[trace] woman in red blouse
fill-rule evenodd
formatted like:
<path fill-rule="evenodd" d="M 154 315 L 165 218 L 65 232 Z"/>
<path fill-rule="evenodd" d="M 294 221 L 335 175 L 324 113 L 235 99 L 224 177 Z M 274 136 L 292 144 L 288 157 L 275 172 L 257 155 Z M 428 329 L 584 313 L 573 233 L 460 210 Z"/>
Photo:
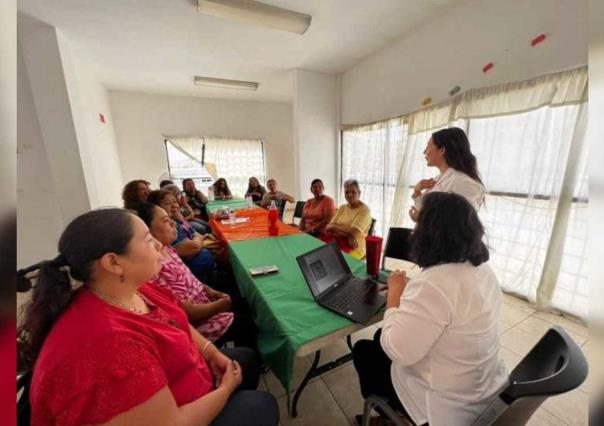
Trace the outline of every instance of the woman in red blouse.
<path fill-rule="evenodd" d="M 32 299 L 18 333 L 22 368 L 33 368 L 30 395 L 32 425 L 124 424 L 167 425 L 182 424 L 205 425 L 233 425 L 237 424 L 276 425 L 278 421 L 278 408 L 271 394 L 249 390 L 257 385 L 258 367 L 252 350 L 244 348 L 232 349 L 231 359 L 190 326 L 185 313 L 170 293 L 147 282 L 159 272 L 161 243 L 155 240 L 142 220 L 126 210 L 104 208 L 81 215 L 68 225 L 59 241 L 59 256 L 41 266 Z M 84 284 L 74 290 L 69 277 Z"/>
<path fill-rule="evenodd" d="M 319 179 L 314 179 L 311 183 L 310 191 L 315 196 L 307 200 L 304 206 L 301 220 L 299 226 L 301 230 L 314 236 L 318 237 L 325 231 L 325 227 L 329 224 L 336 211 L 336 206 L 334 200 L 323 193 L 324 188 L 323 182 Z"/>

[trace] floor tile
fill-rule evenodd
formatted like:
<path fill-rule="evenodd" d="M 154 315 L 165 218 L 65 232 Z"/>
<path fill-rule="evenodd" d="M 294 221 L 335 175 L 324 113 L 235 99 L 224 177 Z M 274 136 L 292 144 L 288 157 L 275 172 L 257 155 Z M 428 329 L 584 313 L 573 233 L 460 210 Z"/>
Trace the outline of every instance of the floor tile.
<path fill-rule="evenodd" d="M 323 380 L 336 400 L 338 404 L 342 409 L 350 422 L 354 422 L 354 416 L 358 414 L 362 414 L 364 401 L 360 392 L 360 387 L 357 373 L 352 364 L 348 365 L 325 376 Z"/>
<path fill-rule="evenodd" d="M 566 426 L 566 423 L 559 419 L 542 408 L 539 408 L 533 415 L 529 420 L 526 425 L 529 426 Z"/>
<path fill-rule="evenodd" d="M 503 360 L 506 367 L 509 373 L 516 367 L 523 357 L 510 350 L 505 348 L 501 348 L 500 355 Z"/>
<path fill-rule="evenodd" d="M 298 417 L 293 418 L 288 415 L 287 408 L 287 401 L 286 396 L 282 396 L 278 401 L 281 419 L 281 425 L 286 426 L 349 426 L 349 423 L 344 413 L 322 380 L 318 380 L 309 384 L 302 394 L 298 403 Z"/>
<path fill-rule="evenodd" d="M 548 398 L 541 406 L 550 413 L 557 417 L 570 426 L 584 426 L 588 424 L 588 395 L 580 390 L 576 390 L 557 396 Z"/>
<path fill-rule="evenodd" d="M 294 366 L 291 387 L 291 393 L 293 398 L 294 391 L 303 379 L 310 368 L 311 364 L 306 357 L 296 357 L 294 360 Z M 281 383 L 271 370 L 268 373 L 264 375 L 268 389 L 276 398 L 278 398 L 286 394 L 286 392 Z"/>
<path fill-rule="evenodd" d="M 513 326 L 523 321 L 528 317 L 532 315 L 532 312 L 525 310 L 507 303 L 503 303 L 501 307 L 500 320 L 504 322 Z"/>
<path fill-rule="evenodd" d="M 578 335 L 585 337 L 589 337 L 589 331 L 587 326 L 579 321 L 567 318 L 561 315 L 547 312 L 542 312 L 538 311 L 534 315 L 549 322 L 555 324 L 562 326 L 567 332 L 572 332 Z"/>

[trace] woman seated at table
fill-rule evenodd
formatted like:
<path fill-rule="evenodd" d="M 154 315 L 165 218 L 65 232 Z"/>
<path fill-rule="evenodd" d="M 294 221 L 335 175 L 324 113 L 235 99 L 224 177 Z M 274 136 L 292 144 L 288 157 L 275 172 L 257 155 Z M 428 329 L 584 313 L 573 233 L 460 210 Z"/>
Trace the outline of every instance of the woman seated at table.
<path fill-rule="evenodd" d="M 205 221 L 195 216 L 193 209 L 188 203 L 187 198 L 176 184 L 170 184 L 163 187 L 162 190 L 166 190 L 172 192 L 180 207 L 180 212 L 181 220 L 185 220 L 198 232 L 203 235 L 211 233 L 211 226 Z"/>
<path fill-rule="evenodd" d="M 161 253 L 161 267 L 159 275 L 151 281 L 160 287 L 170 290 L 181 303 L 182 308 L 187 314 L 189 322 L 204 336 L 214 342 L 234 341 L 236 346 L 245 346 L 256 349 L 257 330 L 253 322 L 248 306 L 243 299 L 220 292 L 214 290 L 197 279 L 183 262 L 170 244 L 177 238 L 176 224 L 161 207 L 150 203 L 143 203 L 138 205 L 136 211 L 139 217 L 145 222 L 154 238 L 162 244 Z"/>
<path fill-rule="evenodd" d="M 261 207 L 265 208 L 269 208 L 274 200 L 276 206 L 279 211 L 279 215 L 281 220 L 282 220 L 286 202 L 294 203 L 296 201 L 292 196 L 285 193 L 277 190 L 277 183 L 275 179 L 269 179 L 267 182 L 267 186 L 269 190 L 264 195 L 261 202 Z"/>
<path fill-rule="evenodd" d="M 310 191 L 315 196 L 307 200 L 304 207 L 299 227 L 302 231 L 317 237 L 323 234 L 328 223 L 329 224 L 335 213 L 336 209 L 335 203 L 333 199 L 323 193 L 324 189 L 323 182 L 319 179 L 314 179 L 311 183 Z"/>
<path fill-rule="evenodd" d="M 254 203 L 258 206 L 260 206 L 263 196 L 267 192 L 265 188 L 261 185 L 256 177 L 250 177 L 248 183 L 248 188 L 246 192 L 245 197 L 251 196 Z"/>
<path fill-rule="evenodd" d="M 209 200 L 201 191 L 197 189 L 194 180 L 190 178 L 187 178 L 182 181 L 183 191 L 187 202 L 197 216 L 206 221 L 208 220 L 206 209 L 205 207 Z"/>
<path fill-rule="evenodd" d="M 326 242 L 336 241 L 340 249 L 356 258 L 361 259 L 365 257 L 365 237 L 367 236 L 372 220 L 369 207 L 360 200 L 361 191 L 358 182 L 352 179 L 344 182 L 344 190 L 347 203 L 340 206 L 331 221 L 326 227 L 321 239 Z"/>
<path fill-rule="evenodd" d="M 185 424 L 200 425 L 278 425 L 278 406 L 271 394 L 254 391 L 260 378 L 257 356 L 249 348 L 234 348 L 221 351 L 189 325 L 185 314 L 171 293 L 147 282 L 159 273 L 161 245 L 152 236 L 142 220 L 126 209 L 97 209 L 81 215 L 70 223 L 60 237 L 58 257 L 41 265 L 31 299 L 18 332 L 20 369 L 33 372 L 29 394 L 32 425 L 80 425 L 84 424 L 165 425 Z M 72 287 L 71 278 L 84 284 Z"/>
<path fill-rule="evenodd" d="M 124 187 L 122 193 L 122 199 L 124 203 L 124 208 L 129 209 L 135 208 L 136 204 L 143 202 L 146 202 L 150 192 L 150 183 L 145 180 L 139 179 L 128 182 Z"/>
<path fill-rule="evenodd" d="M 472 205 L 463 197 L 454 193 L 436 192 L 425 195 L 412 240 L 412 251 L 415 262 L 423 269 L 417 278 L 408 280 L 404 273 L 397 271 L 391 274 L 388 280 L 387 304 L 382 327 L 371 340 L 358 340 L 353 349 L 353 361 L 360 378 L 361 392 L 364 397 L 374 394 L 385 398 L 418 426 L 427 423 L 433 426 L 449 425 L 454 426 L 470 425 L 507 384 L 507 372 L 499 355 L 500 345 L 498 326 L 501 303 L 501 291 L 494 273 L 488 263 L 490 253 L 483 242 L 484 230 Z"/>
<path fill-rule="evenodd" d="M 232 194 L 228 186 L 227 182 L 225 178 L 218 178 L 212 186 L 214 190 L 214 194 L 215 200 L 229 200 L 233 198 Z"/>
<path fill-rule="evenodd" d="M 177 233 L 177 237 L 171 244 L 177 253 L 200 281 L 205 282 L 211 282 L 216 288 L 216 283 L 213 282 L 213 277 L 216 265 L 214 257 L 208 249 L 204 249 L 204 236 L 196 232 L 186 220 L 183 220 L 180 214 L 180 206 L 172 192 L 165 190 L 161 190 L 152 192 L 149 198 L 150 202 L 159 206 L 175 221 Z"/>

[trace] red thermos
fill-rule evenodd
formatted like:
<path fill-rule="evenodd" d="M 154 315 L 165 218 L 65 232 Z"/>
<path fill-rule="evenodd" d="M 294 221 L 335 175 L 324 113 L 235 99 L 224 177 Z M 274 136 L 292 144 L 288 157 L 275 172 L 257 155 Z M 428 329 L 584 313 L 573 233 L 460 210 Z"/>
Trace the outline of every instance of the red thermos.
<path fill-rule="evenodd" d="M 278 221 L 279 213 L 274 201 L 272 201 L 268 214 L 268 230 L 270 236 L 278 236 L 279 232 Z"/>

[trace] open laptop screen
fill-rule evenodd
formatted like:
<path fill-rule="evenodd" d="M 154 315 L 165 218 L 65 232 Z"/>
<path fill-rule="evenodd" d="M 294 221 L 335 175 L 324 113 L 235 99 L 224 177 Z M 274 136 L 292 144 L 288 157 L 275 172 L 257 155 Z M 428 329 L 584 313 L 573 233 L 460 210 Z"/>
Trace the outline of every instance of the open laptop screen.
<path fill-rule="evenodd" d="M 328 244 L 298 257 L 298 262 L 315 298 L 330 287 L 346 277 L 350 272 L 346 265 L 342 255 L 335 244 Z"/>

